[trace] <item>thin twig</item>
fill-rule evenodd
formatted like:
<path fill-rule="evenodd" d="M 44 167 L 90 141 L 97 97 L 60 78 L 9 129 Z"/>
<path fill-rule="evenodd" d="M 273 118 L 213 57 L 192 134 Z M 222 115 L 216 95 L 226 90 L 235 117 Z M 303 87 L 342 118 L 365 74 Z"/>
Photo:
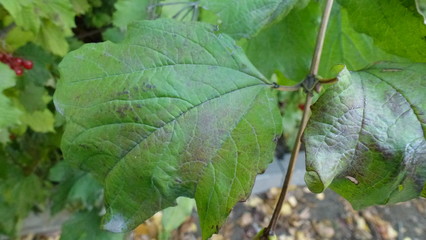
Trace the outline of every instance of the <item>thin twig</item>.
<path fill-rule="evenodd" d="M 319 31 L 317 37 L 316 46 L 310 69 L 310 74 L 315 76 L 319 73 L 318 72 L 323 45 L 325 37 L 326 30 L 333 3 L 333 0 L 328 0 L 325 7 Z"/>
<path fill-rule="evenodd" d="M 311 91 L 315 90 L 318 83 L 315 78 L 318 72 L 318 68 L 319 64 L 327 26 L 330 15 L 331 9 L 333 4 L 333 0 L 327 0 L 322 19 L 319 32 L 317 38 L 316 47 L 313 58 L 311 64 L 310 74 L 306 78 L 303 83 L 305 90 L 307 90 L 307 94 L 306 98 L 305 105 L 301 122 L 292 152 L 283 186 L 277 203 L 273 213 L 273 215 L 268 226 L 265 230 L 262 239 L 267 240 L 269 236 L 273 234 L 275 230 L 277 221 L 279 217 L 281 211 L 282 205 L 286 196 L 295 165 L 299 152 L 301 144 L 301 139 L 309 118 L 310 112 L 310 107 L 312 103 L 313 92 Z M 316 81 L 312 81 L 313 78 Z"/>
<path fill-rule="evenodd" d="M 199 13 L 199 7 L 198 5 L 194 5 L 194 9 L 192 17 L 192 21 L 198 21 Z"/>
<path fill-rule="evenodd" d="M 194 5 L 198 4 L 198 1 L 194 2 L 174 2 L 158 3 L 150 5 L 149 8 L 158 7 L 160 6 L 175 5 L 183 4 Z"/>
<path fill-rule="evenodd" d="M 190 9 L 189 10 L 189 12 L 192 11 L 193 6 L 191 5 L 187 5 L 189 6 L 186 6 L 182 8 L 173 16 L 172 17 L 173 19 L 177 19 L 177 18 L 180 14 L 186 10 Z"/>
<path fill-rule="evenodd" d="M 276 224 L 286 195 L 293 172 L 296 160 L 298 156 L 301 143 L 301 138 L 309 118 L 310 111 L 310 107 L 312 102 L 312 94 L 308 93 L 306 97 L 305 105 L 301 122 L 301 126 L 299 128 L 294 147 L 293 148 L 289 164 L 283 185 L 282 190 L 275 208 L 271 219 L 269 225 L 265 230 L 264 239 L 267 239 L 268 236 L 275 231 Z"/>
<path fill-rule="evenodd" d="M 185 17 L 189 15 L 189 13 L 192 13 L 190 12 L 194 13 L 195 9 L 194 11 L 194 7 L 191 7 L 181 18 L 182 22 L 185 18 Z"/>
<path fill-rule="evenodd" d="M 297 90 L 301 89 L 301 83 L 300 83 L 298 84 L 297 84 L 293 86 L 287 86 L 279 85 L 277 84 L 273 85 L 273 88 L 280 91 L 299 91 Z"/>
<path fill-rule="evenodd" d="M 336 77 L 334 78 L 325 79 L 321 79 L 320 78 L 319 83 L 324 84 L 332 84 L 338 82 L 338 78 Z"/>

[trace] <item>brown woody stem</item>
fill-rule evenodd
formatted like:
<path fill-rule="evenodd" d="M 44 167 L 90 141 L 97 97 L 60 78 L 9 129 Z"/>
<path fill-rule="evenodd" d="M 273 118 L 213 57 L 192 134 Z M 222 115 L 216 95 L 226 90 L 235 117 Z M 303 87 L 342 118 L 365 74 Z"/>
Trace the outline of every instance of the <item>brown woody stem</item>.
<path fill-rule="evenodd" d="M 309 118 L 310 112 L 310 107 L 312 103 L 313 92 L 320 83 L 316 81 L 314 87 L 309 89 L 305 89 L 307 93 L 303 114 L 301 122 L 291 156 L 286 174 L 281 192 L 268 227 L 265 230 L 263 235 L 261 239 L 266 240 L 275 232 L 276 225 L 281 211 L 282 205 L 285 199 L 293 172 L 294 168 L 299 152 L 301 145 L 301 139 Z M 333 4 L 333 0 L 327 0 L 317 38 L 316 46 L 314 54 L 311 65 L 310 73 L 306 79 L 305 79 L 304 83 L 308 83 L 312 80 L 312 76 L 315 79 L 318 72 L 322 50 L 327 26 Z"/>

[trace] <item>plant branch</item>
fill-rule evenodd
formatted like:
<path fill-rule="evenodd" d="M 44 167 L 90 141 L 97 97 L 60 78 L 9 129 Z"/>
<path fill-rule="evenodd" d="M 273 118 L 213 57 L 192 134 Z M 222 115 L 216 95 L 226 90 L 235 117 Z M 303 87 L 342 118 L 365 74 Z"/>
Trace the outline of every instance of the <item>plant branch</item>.
<path fill-rule="evenodd" d="M 155 8 L 155 7 L 159 7 L 171 5 L 181 5 L 179 4 L 185 5 L 189 5 L 191 6 L 198 5 L 199 2 L 197 1 L 193 2 L 174 2 L 158 3 L 149 5 L 148 8 L 149 10 Z"/>
<path fill-rule="evenodd" d="M 310 112 L 310 107 L 312 103 L 313 91 L 319 88 L 320 84 L 316 78 L 318 71 L 325 35 L 328 22 L 333 4 L 333 0 L 327 0 L 324 10 L 320 27 L 317 38 L 315 52 L 311 64 L 310 73 L 301 84 L 307 94 L 301 124 L 299 128 L 291 156 L 281 192 L 268 227 L 267 226 L 261 239 L 266 240 L 274 233 L 281 209 L 286 196 L 295 165 L 301 145 L 301 139 L 309 118 Z"/>
<path fill-rule="evenodd" d="M 276 84 L 275 83 L 272 87 L 277 90 L 282 91 L 295 91 L 299 90 L 302 86 L 302 84 L 300 83 L 292 86 L 285 86 Z"/>
<path fill-rule="evenodd" d="M 189 6 L 186 6 L 180 9 L 172 18 L 175 19 L 182 13 L 186 10 L 188 10 L 188 14 L 191 10 L 192 11 L 193 6 L 191 5 L 187 5 Z M 184 17 L 187 15 L 186 13 Z"/>
<path fill-rule="evenodd" d="M 314 54 L 312 59 L 310 71 L 310 74 L 315 76 L 319 73 L 318 72 L 323 45 L 326 31 L 330 15 L 333 3 L 333 0 L 327 0 L 324 10 L 323 14 L 319 31 L 317 37 L 316 46 Z"/>
<path fill-rule="evenodd" d="M 279 217 L 280 212 L 287 193 L 291 178 L 293 174 L 294 167 L 298 156 L 301 144 L 301 138 L 308 121 L 310 112 L 310 108 L 312 101 L 312 97 L 313 97 L 312 93 L 308 93 L 306 97 L 305 106 L 301 122 L 291 156 L 286 175 L 284 181 L 281 193 L 280 195 L 269 224 L 264 233 L 263 239 L 267 239 L 268 236 L 275 231 L 276 224 Z"/>

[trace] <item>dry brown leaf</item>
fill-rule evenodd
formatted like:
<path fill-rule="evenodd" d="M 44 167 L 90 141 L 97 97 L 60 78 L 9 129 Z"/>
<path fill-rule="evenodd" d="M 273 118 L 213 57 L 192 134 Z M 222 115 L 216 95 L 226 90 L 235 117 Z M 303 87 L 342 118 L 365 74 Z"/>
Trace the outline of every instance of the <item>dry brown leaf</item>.
<path fill-rule="evenodd" d="M 239 224 L 241 227 L 245 227 L 252 224 L 253 222 L 253 218 L 251 214 L 247 212 L 246 212 L 239 218 L 238 222 L 238 226 Z"/>
<path fill-rule="evenodd" d="M 247 199 L 248 200 L 244 202 L 244 205 L 248 205 L 247 206 L 255 208 L 256 207 L 260 205 L 264 204 L 263 198 L 262 200 L 260 197 L 256 196 L 251 196 L 251 197 Z"/>
<path fill-rule="evenodd" d="M 211 238 L 211 240 L 225 240 L 225 238 L 220 234 L 214 234 Z"/>
<path fill-rule="evenodd" d="M 285 202 L 286 203 L 283 203 L 280 213 L 283 216 L 287 216 L 291 215 L 292 211 L 292 209 L 289 203 Z"/>
<path fill-rule="evenodd" d="M 325 199 L 325 194 L 323 193 L 318 193 L 320 194 L 316 194 L 316 198 L 319 200 L 321 200 L 321 201 Z"/>
<path fill-rule="evenodd" d="M 331 221 L 327 220 L 323 220 L 325 221 L 316 222 L 312 222 L 314 223 L 312 224 L 315 229 L 316 233 L 323 239 L 328 239 L 332 238 L 335 234 L 335 231 L 332 225 Z"/>
<path fill-rule="evenodd" d="M 289 196 L 288 199 L 289 200 L 287 200 L 291 207 L 295 208 L 297 205 L 297 201 L 295 197 L 293 196 Z"/>
<path fill-rule="evenodd" d="M 308 218 L 309 220 L 311 216 L 310 212 L 310 208 L 304 208 L 299 214 L 299 218 L 302 219 L 307 220 Z"/>

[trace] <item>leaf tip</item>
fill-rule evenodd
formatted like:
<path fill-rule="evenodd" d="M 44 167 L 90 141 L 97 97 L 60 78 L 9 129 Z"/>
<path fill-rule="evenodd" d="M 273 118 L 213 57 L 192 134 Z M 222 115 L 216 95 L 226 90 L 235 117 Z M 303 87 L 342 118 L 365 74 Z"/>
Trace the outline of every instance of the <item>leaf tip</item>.
<path fill-rule="evenodd" d="M 104 218 L 103 229 L 113 232 L 118 233 L 123 232 L 127 230 L 127 225 L 124 217 L 120 214 L 114 214 L 114 215 L 110 217 L 106 216 Z"/>
<path fill-rule="evenodd" d="M 324 191 L 325 187 L 319 175 L 316 171 L 312 171 L 312 170 L 306 172 L 304 178 L 305 181 L 307 186 L 311 192 L 316 193 L 320 193 Z"/>

